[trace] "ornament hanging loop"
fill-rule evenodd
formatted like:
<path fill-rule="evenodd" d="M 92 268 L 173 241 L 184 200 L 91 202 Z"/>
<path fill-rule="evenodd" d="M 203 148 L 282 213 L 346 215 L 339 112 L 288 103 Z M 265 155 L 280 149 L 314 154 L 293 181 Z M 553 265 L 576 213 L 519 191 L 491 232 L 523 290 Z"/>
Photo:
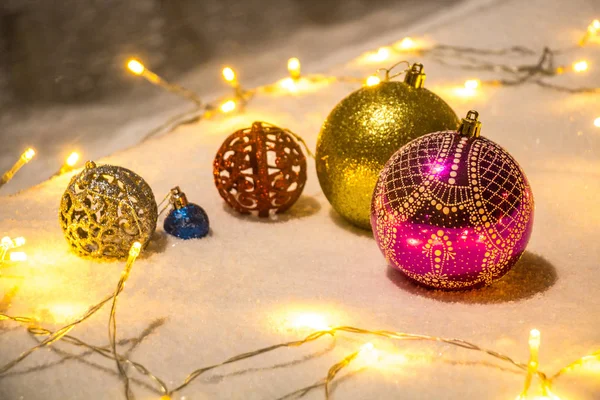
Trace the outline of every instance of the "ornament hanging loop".
<path fill-rule="evenodd" d="M 380 68 L 376 70 L 376 74 L 378 75 L 382 72 L 386 73 L 385 74 L 384 81 L 389 81 L 394 78 L 401 75 L 410 70 L 410 64 L 408 61 L 404 60 L 396 63 L 390 67 L 388 68 Z M 393 70 L 398 66 L 402 64 L 406 64 L 407 68 L 393 75 L 390 75 Z"/>
<path fill-rule="evenodd" d="M 182 192 L 178 185 L 177 187 L 172 188 L 158 205 L 159 208 L 166 202 L 165 206 L 161 209 L 158 215 L 160 216 L 166 210 L 171 206 L 175 209 L 181 209 L 189 204 L 187 197 L 184 192 Z"/>
<path fill-rule="evenodd" d="M 463 136 L 474 137 L 479 137 L 481 129 L 481 123 L 478 119 L 479 113 L 474 110 L 470 110 L 467 114 L 465 118 L 463 118 L 460 125 L 458 129 L 458 133 Z"/>

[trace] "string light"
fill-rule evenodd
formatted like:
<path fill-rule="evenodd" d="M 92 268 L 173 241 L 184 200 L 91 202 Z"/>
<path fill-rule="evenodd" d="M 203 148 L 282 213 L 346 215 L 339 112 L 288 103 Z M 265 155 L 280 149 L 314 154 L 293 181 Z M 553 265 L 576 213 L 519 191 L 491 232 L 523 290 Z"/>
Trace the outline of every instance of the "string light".
<path fill-rule="evenodd" d="M 584 46 L 590 39 L 595 38 L 597 34 L 600 30 L 600 20 L 596 19 L 590 23 L 587 28 L 586 33 L 582 38 L 579 43 L 580 46 Z"/>
<path fill-rule="evenodd" d="M 235 101 L 231 100 L 228 100 L 221 105 L 220 108 L 223 113 L 228 113 L 232 111 L 236 108 L 236 104 Z"/>
<path fill-rule="evenodd" d="M 377 50 L 377 52 L 371 52 L 366 54 L 363 58 L 366 62 L 373 63 L 380 63 L 386 61 L 391 55 L 391 51 L 389 47 L 382 47 Z"/>
<path fill-rule="evenodd" d="M 201 106 L 202 102 L 198 96 L 193 92 L 179 85 L 168 82 L 147 68 L 138 60 L 134 59 L 130 59 L 127 63 L 127 67 L 130 72 L 137 76 L 141 76 L 152 84 L 163 88 L 170 92 L 181 96 L 193 102 L 198 106 Z"/>
<path fill-rule="evenodd" d="M 368 77 L 366 81 L 366 86 L 370 86 L 369 87 L 378 85 L 381 81 L 381 80 L 378 76 L 372 75 Z"/>
<path fill-rule="evenodd" d="M 587 62 L 588 61 L 582 60 L 574 63 L 573 63 L 572 67 L 575 72 L 583 72 L 588 70 L 589 66 Z"/>
<path fill-rule="evenodd" d="M 237 85 L 237 82 L 236 75 L 232 68 L 228 67 L 224 67 L 222 71 L 222 75 L 226 82 L 227 82 L 233 85 Z"/>
<path fill-rule="evenodd" d="M 470 79 L 466 81 L 465 80 L 464 86 L 455 89 L 455 93 L 460 96 L 463 97 L 470 97 L 474 96 L 481 83 L 481 81 L 477 79 Z"/>
<path fill-rule="evenodd" d="M 125 384 L 125 394 L 127 399 L 131 398 L 129 383 L 130 381 L 122 362 L 117 352 L 117 339 L 116 341 L 117 331 L 116 314 L 117 300 L 120 293 L 124 290 L 125 284 L 129 277 L 134 264 L 141 251 L 142 246 L 141 243 L 136 241 L 131 245 L 125 268 L 122 272 L 121 277 L 118 283 L 112 299 L 112 304 L 109 319 L 109 327 L 108 325 L 109 339 L 113 356 L 117 366 L 119 373 Z"/>
<path fill-rule="evenodd" d="M 301 75 L 301 65 L 299 59 L 294 57 L 289 59 L 287 65 L 288 71 L 292 79 L 295 80 L 299 79 Z"/>
<path fill-rule="evenodd" d="M 529 341 L 529 345 L 530 355 L 529 360 L 527 366 L 527 374 L 525 379 L 524 388 L 521 394 L 517 399 L 526 399 L 531 383 L 533 376 L 537 373 L 539 364 L 538 357 L 539 353 L 540 341 L 540 332 L 536 329 L 530 330 Z"/>
<path fill-rule="evenodd" d="M 80 156 L 78 152 L 72 152 L 65 160 L 59 171 L 54 175 L 56 176 L 61 175 L 66 173 L 72 171 L 77 164 L 80 159 Z"/>
<path fill-rule="evenodd" d="M 27 256 L 25 252 L 11 252 L 9 255 L 9 260 L 12 262 L 23 262 L 27 260 Z"/>
<path fill-rule="evenodd" d="M 293 320 L 292 326 L 297 329 L 310 328 L 308 329 L 320 331 L 323 330 L 327 330 L 331 328 L 326 322 L 325 316 L 319 314 L 311 313 L 307 313 L 305 314 L 301 314 Z"/>
<path fill-rule="evenodd" d="M 413 39 L 409 37 L 405 37 L 400 41 L 393 45 L 393 48 L 400 51 L 407 51 L 416 49 L 418 47 L 416 43 Z"/>
<path fill-rule="evenodd" d="M 235 356 L 217 364 L 195 370 L 186 377 L 182 384 L 170 391 L 164 382 L 152 374 L 143 366 L 116 352 L 116 298 L 123 289 L 142 246 L 137 243 L 132 246 L 127 263 L 115 292 L 91 308 L 80 318 L 74 322 L 53 332 L 36 325 L 35 319 L 27 317 L 16 317 L 0 314 L 0 320 L 8 320 L 29 325 L 28 332 L 34 335 L 43 335 L 48 336 L 36 346 L 23 353 L 19 357 L 0 368 L 0 374 L 5 373 L 38 349 L 48 346 L 60 340 L 72 345 L 85 347 L 98 354 L 115 361 L 126 384 L 126 396 L 130 397 L 129 380 L 121 365 L 127 363 L 159 386 L 161 400 L 170 400 L 172 394 L 185 388 L 203 373 L 225 365 L 255 357 L 282 348 L 297 347 L 316 340 L 324 336 L 332 336 L 338 333 L 368 335 L 395 340 L 418 340 L 442 343 L 469 350 L 481 352 L 500 360 L 511 364 L 527 374 L 525 396 L 534 375 L 542 379 L 543 398 L 559 399 L 549 391 L 550 383 L 572 367 L 581 364 L 591 356 L 585 356 L 566 367 L 549 379 L 539 369 L 538 355 L 540 332 L 533 329 L 530 334 L 530 359 L 527 364 L 518 362 L 507 356 L 462 340 L 399 332 L 370 330 L 346 326 L 330 328 L 324 321 L 312 322 L 317 330 L 301 340 L 277 344 Z M 531 82 L 550 89 L 575 93 L 596 92 L 597 88 L 570 88 L 553 85 L 541 80 L 542 77 L 548 77 L 556 74 L 559 70 L 551 67 L 553 58 L 557 52 L 545 48 L 537 65 L 511 66 L 487 63 L 470 56 L 468 63 L 457 67 L 462 69 L 497 71 L 505 72 L 513 75 L 514 79 L 490 81 L 499 85 L 516 85 Z M 92 346 L 68 334 L 74 327 L 87 319 L 112 299 L 113 305 L 109 322 L 109 336 L 111 340 L 111 348 Z M 423 52 L 434 56 L 437 61 L 444 63 L 442 55 L 447 54 L 463 59 L 465 55 L 474 56 L 513 54 L 532 55 L 534 51 L 518 46 L 499 50 L 477 49 L 457 46 L 437 45 Z M 185 96 L 186 89 L 167 83 L 136 60 L 130 60 L 128 67 L 133 74 L 142 76 L 152 83 Z M 333 378 L 338 371 L 359 356 L 378 361 L 378 352 L 371 343 L 367 343 L 357 351 L 332 367 L 329 371 Z M 417 47 L 411 38 L 405 38 L 391 47 L 382 47 L 375 53 L 370 53 L 371 60 L 378 62 L 387 60 L 391 55 L 391 51 L 405 51 Z M 267 85 L 244 92 L 236 100 L 245 100 L 258 92 L 268 92 L 276 85 Z M 315 80 L 347 82 L 362 82 L 361 79 L 350 77 L 330 77 L 314 76 Z M 467 80 L 463 89 L 474 93 L 482 83 L 477 80 Z M 236 101 L 227 99 L 219 108 L 223 112 L 230 112 L 236 108 Z M 308 388 L 308 390 L 324 386 L 329 397 L 329 373 L 328 378 Z M 588 33 L 596 35 L 600 27 L 600 21 L 594 20 L 588 29 Z M 197 120 L 197 116 L 186 116 L 185 119 L 169 125 L 172 130 L 185 121 Z M 209 111 L 216 108 L 216 105 L 206 104 L 200 116 L 210 115 Z M 222 73 L 227 82 L 237 82 L 232 69 L 230 74 Z M 375 85 L 381 82 L 370 78 L 366 82 Z M 594 121 L 594 125 L 600 127 L 600 116 Z M 191 99 L 200 107 L 200 100 L 192 93 L 196 100 Z M 288 63 L 288 69 L 293 82 L 293 75 Z M 298 62 L 298 75 L 300 72 L 300 63 Z"/>
<path fill-rule="evenodd" d="M 5 257 L 9 250 L 20 247 L 25 245 L 26 241 L 24 237 L 17 237 L 13 239 L 5 235 L 0 241 L 0 264 L 4 261 Z M 21 252 L 12 252 L 9 256 L 9 261 L 26 261 L 26 254 Z"/>
<path fill-rule="evenodd" d="M 0 177 L 0 187 L 9 182 L 20 169 L 26 164 L 33 159 L 36 153 L 32 148 L 29 148 L 23 152 L 15 164 L 11 168 Z"/>

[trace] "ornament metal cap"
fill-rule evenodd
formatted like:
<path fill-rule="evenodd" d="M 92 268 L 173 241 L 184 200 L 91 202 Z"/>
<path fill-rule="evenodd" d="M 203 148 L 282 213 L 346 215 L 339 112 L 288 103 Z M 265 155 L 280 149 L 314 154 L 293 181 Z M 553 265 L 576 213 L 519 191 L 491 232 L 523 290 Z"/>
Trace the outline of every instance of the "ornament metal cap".
<path fill-rule="evenodd" d="M 426 77 L 426 75 L 423 71 L 424 68 L 422 64 L 418 63 L 414 63 L 411 68 L 407 71 L 405 76 L 404 83 L 415 88 L 422 88 Z"/>
<path fill-rule="evenodd" d="M 471 110 L 467 113 L 466 117 L 461 120 L 461 123 L 458 129 L 458 132 L 460 135 L 472 137 L 479 137 L 481 129 L 481 123 L 478 119 L 479 113 L 475 110 Z"/>
<path fill-rule="evenodd" d="M 186 195 L 182 192 L 178 186 L 177 186 L 172 189 L 171 188 L 170 195 L 171 193 L 170 200 L 171 204 L 173 205 L 175 209 L 180 209 L 184 207 L 189 204 Z"/>

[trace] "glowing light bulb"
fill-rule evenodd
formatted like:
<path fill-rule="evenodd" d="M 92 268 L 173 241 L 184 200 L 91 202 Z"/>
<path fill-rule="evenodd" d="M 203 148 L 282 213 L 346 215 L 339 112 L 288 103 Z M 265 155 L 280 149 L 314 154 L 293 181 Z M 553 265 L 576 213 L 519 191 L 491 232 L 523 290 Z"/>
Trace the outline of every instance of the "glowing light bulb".
<path fill-rule="evenodd" d="M 134 74 L 137 75 L 141 75 L 144 73 L 145 69 L 144 65 L 142 63 L 135 59 L 130 59 L 127 64 L 127 68 Z"/>
<path fill-rule="evenodd" d="M 383 47 L 379 49 L 375 56 L 375 60 L 378 61 L 384 61 L 388 59 L 390 55 L 390 51 L 389 48 Z"/>
<path fill-rule="evenodd" d="M 235 82 L 236 78 L 236 75 L 234 71 L 229 67 L 225 67 L 222 71 L 223 78 L 228 82 L 233 83 L 231 82 Z"/>
<path fill-rule="evenodd" d="M 583 46 L 587 43 L 589 39 L 594 38 L 595 38 L 597 34 L 600 29 L 600 20 L 596 19 L 595 18 L 588 26 L 585 34 L 581 39 L 579 42 L 579 46 Z"/>
<path fill-rule="evenodd" d="M 10 181 L 18 171 L 34 157 L 36 153 L 32 148 L 28 148 L 25 152 L 22 153 L 17 161 L 11 168 L 11 169 L 4 173 L 0 178 L 0 187 Z"/>
<path fill-rule="evenodd" d="M 28 148 L 23 154 L 22 156 L 25 161 L 25 162 L 29 162 L 35 155 L 36 153 L 34 149 L 30 148 Z"/>
<path fill-rule="evenodd" d="M 540 346 L 540 335 L 541 337 L 540 331 L 536 329 L 532 329 L 530 332 L 529 341 L 529 345 L 531 350 L 538 351 Z"/>
<path fill-rule="evenodd" d="M 594 126 L 598 127 L 599 129 L 600 127 L 600 117 L 597 117 L 594 121 Z"/>
<path fill-rule="evenodd" d="M 300 60 L 297 58 L 293 57 L 288 60 L 288 62 L 287 67 L 289 72 L 292 79 L 297 79 L 300 77 L 301 67 Z"/>
<path fill-rule="evenodd" d="M 9 256 L 10 261 L 15 262 L 20 262 L 25 261 L 27 260 L 27 256 L 25 252 L 11 252 Z"/>
<path fill-rule="evenodd" d="M 284 89 L 291 92 L 295 92 L 297 91 L 297 87 L 293 78 L 290 77 L 282 79 L 279 83 L 279 85 Z"/>
<path fill-rule="evenodd" d="M 171 397 L 168 395 L 164 395 L 160 397 L 160 400 L 171 400 Z"/>
<path fill-rule="evenodd" d="M 583 72 L 587 70 L 588 70 L 589 66 L 586 60 L 581 60 L 574 63 L 573 63 L 572 67 L 575 72 Z"/>
<path fill-rule="evenodd" d="M 10 237 L 6 236 L 1 239 L 0 244 L 3 248 L 8 249 L 13 247 L 13 242 Z"/>
<path fill-rule="evenodd" d="M 18 237 L 13 240 L 14 246 L 14 247 L 18 247 L 22 246 L 26 243 L 26 239 L 23 237 Z"/>
<path fill-rule="evenodd" d="M 228 100 L 220 106 L 220 108 L 223 113 L 227 113 L 232 111 L 236 108 L 236 104 L 235 101 L 231 100 Z"/>
<path fill-rule="evenodd" d="M 77 162 L 78 162 L 80 157 L 78 153 L 76 152 L 72 152 L 68 157 L 65 162 L 67 166 L 71 167 L 75 166 Z"/>
<path fill-rule="evenodd" d="M 138 257 L 141 251 L 141 243 L 136 241 L 132 245 L 129 252 L 129 257 Z"/>
<path fill-rule="evenodd" d="M 305 329 L 307 328 L 319 331 L 332 329 L 327 323 L 324 316 L 319 314 L 313 313 L 305 313 L 307 314 L 302 314 L 295 318 L 292 323 L 292 326 L 297 329 Z"/>
<path fill-rule="evenodd" d="M 474 90 L 478 88 L 480 84 L 480 81 L 476 79 L 472 79 L 465 81 L 464 87 L 467 89 L 472 90 Z"/>
<path fill-rule="evenodd" d="M 374 75 L 372 75 L 368 77 L 366 81 L 366 86 L 374 86 L 378 85 L 381 81 L 382 80 L 378 77 Z"/>
<path fill-rule="evenodd" d="M 399 42 L 394 46 L 397 48 L 406 51 L 417 47 L 416 43 L 413 39 L 409 37 L 405 37 Z"/>
<path fill-rule="evenodd" d="M 372 365 L 379 361 L 379 351 L 375 348 L 373 344 L 369 342 L 365 344 L 360 348 L 359 355 L 360 359 L 364 364 L 368 365 Z"/>

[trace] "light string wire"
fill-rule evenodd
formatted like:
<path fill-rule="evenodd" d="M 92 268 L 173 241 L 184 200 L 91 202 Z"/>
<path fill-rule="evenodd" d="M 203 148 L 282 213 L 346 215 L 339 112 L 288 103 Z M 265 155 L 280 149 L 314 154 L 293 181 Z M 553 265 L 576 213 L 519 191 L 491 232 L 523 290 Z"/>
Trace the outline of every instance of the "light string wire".
<path fill-rule="evenodd" d="M 582 93 L 600 93 L 600 87 L 587 86 L 573 87 L 551 83 L 544 79 L 551 79 L 568 71 L 570 67 L 556 66 L 556 56 L 576 51 L 579 47 L 571 47 L 564 49 L 543 48 L 537 62 L 513 65 L 502 62 L 491 62 L 486 60 L 487 57 L 521 58 L 535 56 L 538 52 L 523 46 L 513 46 L 497 49 L 491 49 L 442 44 L 437 44 L 430 47 L 412 47 L 405 49 L 393 45 L 382 48 L 389 49 L 383 62 L 393 55 L 405 55 L 412 54 L 422 57 L 429 57 L 435 62 L 455 69 L 492 72 L 498 74 L 506 74 L 510 76 L 480 81 L 482 85 L 496 86 L 518 86 L 531 83 L 546 89 L 573 94 Z M 148 132 L 141 140 L 143 142 L 156 135 L 173 131 L 180 126 L 211 118 L 219 113 L 226 114 L 239 107 L 242 111 L 256 95 L 296 91 L 296 84 L 303 81 L 311 83 L 340 83 L 365 84 L 365 80 L 357 77 L 316 74 L 300 75 L 298 61 L 298 70 L 290 70 L 289 77 L 273 83 L 249 89 L 243 87 L 229 66 L 224 69 L 225 79 L 233 89 L 233 96 L 223 96 L 212 102 L 200 102 L 198 107 L 172 118 L 164 124 Z M 407 61 L 400 61 L 390 68 L 379 68 L 370 78 L 377 78 L 372 81 L 367 80 L 366 86 L 374 86 L 382 80 L 376 77 L 383 71 L 385 75 L 384 80 L 390 80 L 405 72 L 405 70 L 390 76 L 390 71 L 396 66 L 403 63 L 410 65 Z M 449 60 L 460 60 L 459 64 Z M 226 69 L 230 75 L 225 74 Z"/>
<path fill-rule="evenodd" d="M 145 366 L 119 354 L 116 349 L 116 298 L 122 291 L 131 270 L 130 261 L 123 272 L 115 292 L 91 308 L 85 315 L 74 322 L 54 332 L 36 325 L 36 319 L 29 317 L 15 317 L 0 313 L 0 321 L 6 320 L 29 325 L 28 332 L 34 335 L 45 335 L 49 337 L 4 366 L 0 371 L 0 375 L 4 374 L 37 350 L 61 340 L 69 344 L 86 348 L 103 357 L 114 360 L 118 366 L 124 364 L 131 365 L 141 374 L 147 377 L 158 386 L 158 392 L 168 398 L 175 393 L 184 389 L 200 376 L 205 373 L 220 367 L 268 353 L 281 348 L 299 347 L 307 343 L 315 341 L 325 336 L 335 337 L 335 333 L 343 333 L 374 336 L 394 340 L 411 340 L 436 342 L 483 353 L 514 366 L 527 373 L 525 388 L 521 396 L 525 396 L 529 387 L 532 375 L 536 375 L 540 380 L 544 392 L 548 394 L 552 383 L 562 375 L 591 360 L 599 360 L 600 350 L 574 361 L 549 378 L 537 368 L 537 347 L 529 341 L 536 364 L 532 370 L 531 358 L 529 363 L 518 362 L 509 356 L 477 345 L 466 340 L 384 330 L 371 330 L 348 326 L 340 326 L 324 330 L 315 331 L 301 340 L 280 343 L 237 355 L 219 363 L 197 369 L 190 373 L 179 386 L 170 391 L 164 381 L 151 373 Z M 105 304 L 113 299 L 113 307 L 109 321 L 109 334 L 110 342 L 109 346 L 99 347 L 88 344 L 68 333 L 74 326 L 86 320 Z M 309 387 L 296 391 L 305 393 L 321 386 L 325 386 L 325 398 L 330 399 L 331 393 L 330 386 L 337 374 L 351 363 L 362 351 L 358 351 L 351 354 L 330 368 L 326 378 Z M 133 399 L 133 394 L 129 385 L 129 376 L 118 368 L 125 383 L 125 394 L 127 399 Z"/>
<path fill-rule="evenodd" d="M 164 382 L 142 365 L 117 352 L 117 325 L 116 312 L 118 295 L 123 291 L 134 261 L 140 249 L 132 259 L 131 254 L 114 293 L 89 309 L 84 315 L 73 322 L 55 331 L 40 327 L 34 318 L 8 315 L 0 312 L 0 319 L 28 325 L 27 330 L 31 335 L 48 337 L 0 368 L 0 376 L 5 374 L 36 351 L 60 341 L 79 347 L 85 347 L 92 353 L 114 360 L 125 385 L 125 395 L 128 400 L 133 395 L 124 365 L 129 365 L 159 387 L 158 392 L 169 398 L 174 393 L 184 389 L 205 372 L 230 364 L 258 356 L 285 347 L 296 347 L 339 332 L 361 335 L 371 335 L 389 339 L 433 341 L 483 353 L 513 365 L 528 374 L 527 381 L 533 373 L 541 380 L 545 393 L 549 393 L 549 388 L 556 379 L 589 361 L 600 360 L 600 350 L 580 358 L 561 369 L 549 378 L 537 368 L 533 369 L 530 363 L 520 363 L 506 355 L 480 347 L 464 340 L 381 330 L 369 330 L 348 326 L 343 326 L 314 332 L 301 340 L 281 343 L 237 355 L 220 363 L 197 369 L 188 375 L 180 385 L 170 391 Z M 513 79 L 499 79 L 482 82 L 498 86 L 516 86 L 531 82 L 548 89 L 571 93 L 598 93 L 600 88 L 592 87 L 571 88 L 546 82 L 541 78 L 557 76 L 564 71 L 564 67 L 555 68 L 554 59 L 556 55 L 569 52 L 575 49 L 557 50 L 544 48 L 537 63 L 512 66 L 501 63 L 491 63 L 477 58 L 481 56 L 533 56 L 535 51 L 519 45 L 496 50 L 438 44 L 428 49 L 418 49 L 411 52 L 424 56 L 430 56 L 433 60 L 450 67 L 467 70 L 477 70 L 510 73 Z M 181 126 L 214 116 L 219 109 L 218 103 L 203 103 L 195 93 L 178 85 L 170 84 L 140 64 L 142 69 L 136 74 L 144 76 L 148 81 L 174 93 L 182 95 L 195 103 L 196 108 L 173 118 L 148 133 L 141 141 L 164 132 L 170 132 Z M 91 345 L 69 334 L 74 327 L 86 321 L 112 299 L 109 321 L 109 345 L 102 347 Z M 301 395 L 317 387 L 324 386 L 326 399 L 330 399 L 330 385 L 339 372 L 357 358 L 360 350 L 347 356 L 330 368 L 326 378 L 309 387 L 300 390 Z M 246 90 L 236 81 L 234 86 L 235 96 L 243 108 L 258 93 L 271 93 L 279 89 L 279 84 L 275 83 Z M 361 79 L 348 76 L 329 76 L 318 74 L 302 76 L 298 70 L 295 74 L 290 70 L 292 83 L 303 79 L 313 83 L 328 83 L 332 82 L 361 83 Z M 3 178 L 0 185 L 6 183 L 23 164 L 17 168 L 13 167 Z M 464 64 L 452 64 L 446 61 L 446 56 L 464 60 Z M 230 108 L 223 108 L 224 102 L 220 109 L 224 113 L 235 110 L 235 103 Z M 393 67 L 386 70 L 386 79 L 391 79 L 389 72 Z M 525 394 L 530 385 L 526 380 Z M 408 51 L 396 51 L 404 55 Z"/>

